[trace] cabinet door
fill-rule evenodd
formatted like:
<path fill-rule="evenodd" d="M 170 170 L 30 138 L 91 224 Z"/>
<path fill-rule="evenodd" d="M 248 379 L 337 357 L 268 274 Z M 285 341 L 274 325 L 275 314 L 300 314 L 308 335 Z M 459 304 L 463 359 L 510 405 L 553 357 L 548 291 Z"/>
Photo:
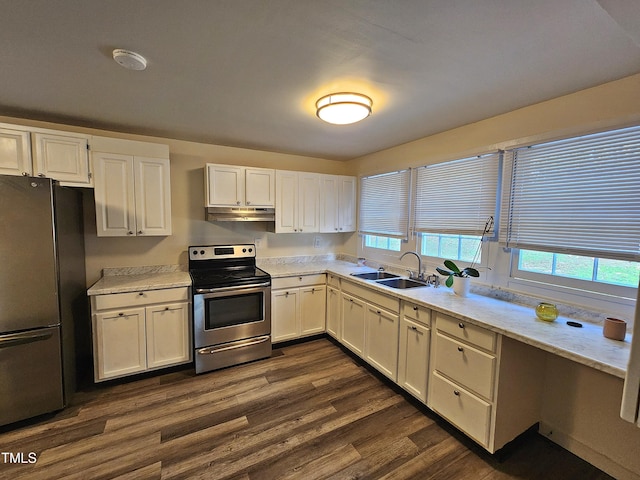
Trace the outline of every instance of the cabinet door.
<path fill-rule="evenodd" d="M 427 400 L 428 369 L 430 338 L 430 329 L 423 325 L 405 317 L 401 320 L 400 329 L 400 338 L 398 372 L 398 384 L 425 404 Z"/>
<path fill-rule="evenodd" d="M 88 186 L 92 184 L 89 172 L 88 147 L 87 137 L 79 137 L 39 133 L 34 133 L 33 140 L 35 145 L 34 156 L 35 175 L 53 178 L 61 182 L 82 186 Z"/>
<path fill-rule="evenodd" d="M 222 206 L 233 207 L 243 205 L 244 199 L 244 171 L 243 167 L 239 167 L 226 165 L 207 164 L 206 173 L 206 186 L 207 206 Z"/>
<path fill-rule="evenodd" d="M 300 172 L 298 175 L 298 232 L 319 232 L 319 195 L 320 189 L 319 175 L 314 173 L 306 173 Z"/>
<path fill-rule="evenodd" d="M 94 191 L 96 210 L 97 236 L 135 236 L 136 228 L 134 186 L 134 178 L 133 157 L 128 155 L 101 153 L 94 153 L 93 158 L 95 177 L 95 187 Z"/>
<path fill-rule="evenodd" d="M 136 234 L 142 236 L 162 236 L 171 235 L 171 204 L 170 181 L 170 168 L 169 159 L 161 159 L 141 157 L 134 157 L 134 181 L 135 203 Z"/>
<path fill-rule="evenodd" d="M 366 317 L 365 359 L 382 373 L 396 382 L 397 376 L 398 352 L 399 320 L 398 315 L 382 309 L 374 305 L 367 304 Z"/>
<path fill-rule="evenodd" d="M 191 353 L 189 337 L 190 327 L 188 311 L 189 303 L 176 303 L 178 304 L 159 305 L 146 308 L 147 367 L 151 369 L 190 361 Z"/>
<path fill-rule="evenodd" d="M 342 292 L 341 302 L 342 308 L 342 329 L 341 336 L 343 345 L 359 355 L 364 357 L 365 325 L 365 303 L 362 301 Z"/>
<path fill-rule="evenodd" d="M 297 172 L 276 170 L 276 204 L 275 211 L 276 225 L 275 227 L 276 233 L 292 233 L 298 231 L 298 177 Z"/>
<path fill-rule="evenodd" d="M 299 314 L 299 293 L 298 289 L 291 289 L 289 290 L 278 290 L 272 291 L 272 338 L 273 342 L 277 342 L 297 338 L 299 335 L 299 324 L 298 320 Z"/>
<path fill-rule="evenodd" d="M 327 287 L 326 325 L 326 330 L 328 334 L 340 341 L 341 340 L 340 333 L 340 291 L 331 287 Z"/>
<path fill-rule="evenodd" d="M 29 132 L 4 128 L 0 128 L 0 174 L 13 175 L 32 175 L 31 153 L 29 139 Z"/>
<path fill-rule="evenodd" d="M 245 168 L 245 205 L 251 207 L 274 207 L 275 203 L 275 170 L 271 169 L 253 168 Z"/>
<path fill-rule="evenodd" d="M 356 231 L 356 177 L 348 176 L 340 176 L 338 179 L 338 196 L 339 200 L 338 207 L 338 218 L 337 227 L 340 232 L 351 232 Z"/>
<path fill-rule="evenodd" d="M 332 175 L 322 175 L 320 179 L 319 224 L 319 231 L 325 233 L 334 233 L 338 232 L 338 212 L 339 206 L 338 183 L 338 176 Z"/>
<path fill-rule="evenodd" d="M 123 376 L 138 372 L 144 371 L 146 366 L 145 313 L 144 308 L 137 308 L 105 313 L 98 313 L 93 316 L 94 342 L 94 365 L 96 381 Z"/>
<path fill-rule="evenodd" d="M 323 284 L 309 287 L 302 287 L 299 289 L 300 295 L 300 331 L 301 335 L 308 335 L 325 332 L 326 304 L 326 288 Z"/>

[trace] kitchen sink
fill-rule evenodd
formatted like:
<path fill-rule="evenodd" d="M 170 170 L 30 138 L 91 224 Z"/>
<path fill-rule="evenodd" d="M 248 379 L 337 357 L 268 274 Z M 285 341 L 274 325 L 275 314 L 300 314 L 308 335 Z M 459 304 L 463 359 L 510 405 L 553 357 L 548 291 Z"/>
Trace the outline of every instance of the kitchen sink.
<path fill-rule="evenodd" d="M 368 280 L 392 279 L 400 277 L 397 275 L 382 271 L 375 271 L 377 272 L 359 273 L 360 274 L 352 273 L 351 275 L 357 278 Z"/>
<path fill-rule="evenodd" d="M 401 289 L 413 288 L 418 287 L 425 287 L 430 286 L 424 282 L 416 281 L 411 279 L 403 278 L 392 278 L 394 279 L 380 280 L 376 283 L 394 288 Z"/>

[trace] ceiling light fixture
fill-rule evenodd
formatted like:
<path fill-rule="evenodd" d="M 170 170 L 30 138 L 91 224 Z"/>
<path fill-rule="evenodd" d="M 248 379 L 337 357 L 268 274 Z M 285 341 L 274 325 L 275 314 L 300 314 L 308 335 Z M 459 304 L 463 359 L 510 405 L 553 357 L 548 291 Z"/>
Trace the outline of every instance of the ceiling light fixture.
<path fill-rule="evenodd" d="M 130 51 L 123 49 L 113 49 L 113 58 L 118 64 L 127 69 L 140 71 L 146 69 L 147 63 L 146 59 L 141 55 L 135 52 Z"/>
<path fill-rule="evenodd" d="M 329 123 L 339 125 L 344 125 L 358 122 L 369 116 L 372 111 L 372 99 L 367 96 L 361 94 L 348 92 L 340 92 L 327 95 L 319 99 L 316 103 L 317 112 L 316 113 L 319 118 Z"/>

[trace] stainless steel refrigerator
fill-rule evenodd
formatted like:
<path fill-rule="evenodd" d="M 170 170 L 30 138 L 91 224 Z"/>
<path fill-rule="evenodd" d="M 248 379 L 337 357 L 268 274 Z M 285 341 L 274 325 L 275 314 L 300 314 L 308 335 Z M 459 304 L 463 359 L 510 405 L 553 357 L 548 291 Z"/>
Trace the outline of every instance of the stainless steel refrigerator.
<path fill-rule="evenodd" d="M 87 310 L 82 215 L 82 196 L 79 190 L 61 187 L 49 178 L 20 177 L 0 175 L 0 426 L 64 408 L 75 388 L 76 380 L 74 344 L 76 333 L 74 322 L 89 322 Z"/>

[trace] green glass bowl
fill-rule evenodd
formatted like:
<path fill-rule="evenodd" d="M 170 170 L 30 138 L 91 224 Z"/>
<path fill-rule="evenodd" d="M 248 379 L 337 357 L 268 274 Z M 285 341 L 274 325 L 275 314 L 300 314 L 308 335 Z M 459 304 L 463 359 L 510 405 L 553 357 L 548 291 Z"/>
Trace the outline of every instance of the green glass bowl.
<path fill-rule="evenodd" d="M 556 305 L 550 303 L 542 302 L 535 307 L 535 311 L 538 318 L 544 321 L 551 322 L 555 321 L 558 316 L 558 310 Z"/>

